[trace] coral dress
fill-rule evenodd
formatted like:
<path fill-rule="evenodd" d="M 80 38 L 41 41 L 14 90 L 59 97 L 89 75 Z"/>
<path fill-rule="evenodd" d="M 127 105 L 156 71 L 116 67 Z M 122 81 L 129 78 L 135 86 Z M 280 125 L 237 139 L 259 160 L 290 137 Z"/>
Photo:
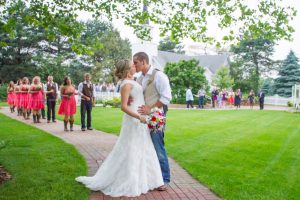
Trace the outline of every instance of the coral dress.
<path fill-rule="evenodd" d="M 32 91 L 37 91 L 39 92 L 30 94 L 29 102 L 28 107 L 28 108 L 36 110 L 39 110 L 44 108 L 44 97 L 43 93 L 44 94 L 42 89 L 41 86 L 33 86 Z"/>
<path fill-rule="evenodd" d="M 7 103 L 10 105 L 14 105 L 15 93 L 14 94 L 13 90 L 10 89 L 7 97 Z"/>
<path fill-rule="evenodd" d="M 28 90 L 29 89 L 27 85 L 21 85 L 20 88 L 22 89 L 19 89 L 23 92 L 27 92 L 25 93 L 20 93 L 20 107 L 27 108 L 28 108 L 29 99 L 29 95 Z"/>
<path fill-rule="evenodd" d="M 19 86 L 16 86 L 15 93 L 14 105 L 17 107 L 20 107 L 20 93 L 18 93 L 19 91 Z"/>
<path fill-rule="evenodd" d="M 76 112 L 76 106 L 75 93 L 75 89 L 70 93 L 68 94 L 66 91 L 66 89 L 64 89 L 62 94 L 64 95 L 68 95 L 68 97 L 62 97 L 62 99 L 58 112 L 59 115 L 74 115 Z"/>
<path fill-rule="evenodd" d="M 234 94 L 230 93 L 230 98 L 229 96 L 228 103 L 231 105 L 233 105 L 234 101 L 233 95 Z"/>

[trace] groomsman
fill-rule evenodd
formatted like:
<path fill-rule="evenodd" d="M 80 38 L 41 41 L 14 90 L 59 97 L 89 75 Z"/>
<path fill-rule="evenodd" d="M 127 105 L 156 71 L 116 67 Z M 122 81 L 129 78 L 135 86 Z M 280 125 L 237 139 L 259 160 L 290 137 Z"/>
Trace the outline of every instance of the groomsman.
<path fill-rule="evenodd" d="M 56 122 L 55 112 L 56 102 L 57 97 L 58 87 L 57 83 L 53 82 L 53 76 L 48 76 L 48 81 L 45 87 L 46 98 L 47 104 L 47 123 L 50 123 L 50 119 L 52 119 L 52 122 Z"/>
<path fill-rule="evenodd" d="M 81 104 L 80 108 L 81 114 L 81 130 L 84 131 L 85 131 L 87 127 L 88 130 L 93 130 L 91 126 L 91 114 L 92 108 L 95 104 L 95 88 L 93 84 L 91 82 L 91 75 L 88 73 L 87 72 L 84 76 L 85 81 L 80 83 L 78 87 L 78 93 L 81 97 Z M 85 116 L 87 113 L 87 123 L 85 123 Z"/>
<path fill-rule="evenodd" d="M 263 91 L 261 90 L 259 94 L 259 98 L 260 110 L 263 110 L 264 108 L 264 101 L 265 95 Z"/>

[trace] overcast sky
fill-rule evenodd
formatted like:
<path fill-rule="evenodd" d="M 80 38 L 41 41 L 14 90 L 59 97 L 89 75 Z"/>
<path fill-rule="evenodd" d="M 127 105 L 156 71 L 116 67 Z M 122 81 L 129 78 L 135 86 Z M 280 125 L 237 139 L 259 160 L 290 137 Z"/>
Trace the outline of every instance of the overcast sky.
<path fill-rule="evenodd" d="M 275 48 L 274 59 L 285 59 L 290 50 L 293 50 L 296 54 L 299 59 L 300 57 L 300 25 L 299 27 L 300 21 L 300 1 L 298 0 L 284 0 L 283 2 L 288 5 L 292 5 L 293 6 L 297 9 L 298 13 L 297 17 L 291 23 L 295 30 L 295 32 L 293 35 L 293 41 L 291 42 L 282 40 L 277 42 L 278 44 Z M 137 43 L 138 41 L 137 37 L 133 34 L 133 29 L 123 24 L 122 20 L 114 20 L 113 23 L 114 27 L 118 29 L 120 32 L 122 38 L 127 38 L 129 39 L 131 43 Z M 208 33 L 215 37 L 221 36 L 219 35 L 214 35 L 215 33 L 219 33 L 221 32 L 217 30 L 214 20 L 213 19 L 210 21 L 208 21 L 208 28 L 209 32 Z M 155 27 L 153 33 L 153 42 L 158 43 L 160 39 L 159 36 L 159 32 L 157 27 Z M 91 15 L 87 13 L 81 13 L 79 19 L 84 20 L 91 18 Z M 189 44 L 192 42 L 189 40 L 185 39 L 182 43 Z M 252 4 L 253 0 L 248 2 L 250 3 L 248 4 Z"/>

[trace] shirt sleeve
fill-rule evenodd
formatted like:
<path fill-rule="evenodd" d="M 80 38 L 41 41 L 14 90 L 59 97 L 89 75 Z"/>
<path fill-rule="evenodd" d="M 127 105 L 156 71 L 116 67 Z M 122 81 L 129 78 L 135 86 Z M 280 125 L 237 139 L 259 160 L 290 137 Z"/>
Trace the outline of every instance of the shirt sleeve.
<path fill-rule="evenodd" d="M 94 83 L 93 86 L 93 97 L 96 98 L 96 89 Z"/>
<path fill-rule="evenodd" d="M 168 77 L 162 72 L 160 71 L 158 71 L 155 77 L 154 83 L 155 81 L 155 86 L 160 96 L 160 97 L 159 101 L 166 105 L 170 104 L 171 98 L 172 100 L 171 89 Z"/>
<path fill-rule="evenodd" d="M 84 94 L 82 92 L 83 88 L 83 84 L 81 82 L 78 87 L 78 92 L 79 96 L 82 96 Z"/>

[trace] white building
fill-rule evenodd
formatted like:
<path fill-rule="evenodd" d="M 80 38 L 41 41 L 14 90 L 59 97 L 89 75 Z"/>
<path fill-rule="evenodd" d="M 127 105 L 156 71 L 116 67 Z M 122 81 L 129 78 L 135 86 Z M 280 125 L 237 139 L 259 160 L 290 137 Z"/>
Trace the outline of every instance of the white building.
<path fill-rule="evenodd" d="M 146 42 L 142 43 L 134 44 L 132 46 L 132 56 L 136 53 L 141 51 L 145 52 L 149 55 L 150 59 L 150 64 L 161 70 L 163 70 L 167 62 L 168 63 L 177 62 L 181 60 L 188 60 L 195 59 L 199 61 L 200 66 L 204 67 L 205 69 L 205 75 L 209 83 L 209 85 L 212 85 L 212 80 L 217 71 L 221 66 L 225 66 L 229 67 L 230 62 L 229 61 L 229 55 L 224 54 L 214 55 L 189 55 L 174 53 L 173 52 L 159 51 L 157 45 L 150 42 Z"/>

